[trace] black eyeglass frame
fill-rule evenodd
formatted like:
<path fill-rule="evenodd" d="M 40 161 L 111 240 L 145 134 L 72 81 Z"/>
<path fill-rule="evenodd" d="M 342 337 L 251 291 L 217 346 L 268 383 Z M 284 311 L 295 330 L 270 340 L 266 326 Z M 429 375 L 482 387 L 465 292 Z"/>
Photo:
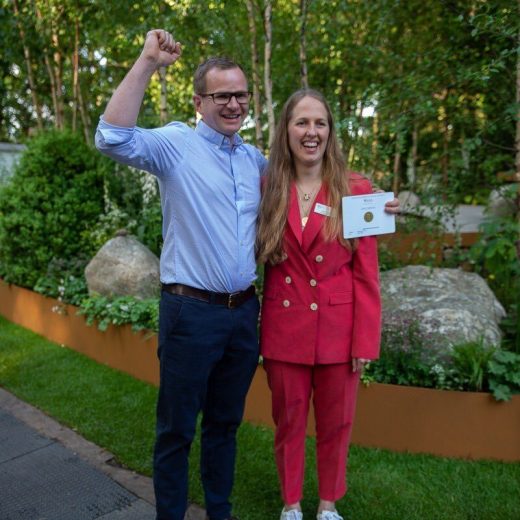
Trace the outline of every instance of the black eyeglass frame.
<path fill-rule="evenodd" d="M 211 97 L 214 104 L 223 106 L 228 104 L 234 96 L 238 104 L 244 105 L 249 103 L 252 97 L 252 92 L 248 91 L 241 91 L 237 92 L 215 92 L 211 93 L 197 94 L 202 97 Z M 228 100 L 224 102 L 218 102 L 215 100 L 215 96 L 225 96 Z M 238 96 L 247 95 L 247 101 L 240 101 Z"/>

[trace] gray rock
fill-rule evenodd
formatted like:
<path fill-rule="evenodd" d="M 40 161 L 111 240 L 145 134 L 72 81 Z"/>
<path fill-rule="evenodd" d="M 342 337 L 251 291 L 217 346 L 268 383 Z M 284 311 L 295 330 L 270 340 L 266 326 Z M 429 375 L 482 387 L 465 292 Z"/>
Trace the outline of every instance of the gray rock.
<path fill-rule="evenodd" d="M 505 185 L 491 191 L 486 209 L 486 214 L 492 217 L 506 217 L 513 216 L 516 211 L 515 199 L 519 189 L 519 183 L 514 183 Z"/>
<path fill-rule="evenodd" d="M 145 246 L 132 236 L 122 233 L 106 242 L 88 264 L 85 270 L 85 274 L 89 294 L 96 293 L 105 296 L 125 296 L 130 295 L 140 299 L 158 297 L 160 293 L 159 259 Z"/>
<path fill-rule="evenodd" d="M 420 198 L 413 192 L 404 190 L 398 193 L 397 197 L 400 201 L 401 211 L 404 213 L 412 211 L 416 209 L 421 203 Z"/>
<path fill-rule="evenodd" d="M 501 337 L 501 332 L 498 324 L 506 314 L 504 309 L 484 280 L 478 274 L 466 272 L 458 269 L 432 268 L 425 266 L 409 266 L 380 273 L 383 305 L 383 327 L 393 327 L 407 316 L 411 316 L 418 321 L 419 330 L 425 335 L 433 335 L 442 343 L 441 350 L 448 349 L 453 345 L 483 339 L 485 344 L 499 346 Z"/>

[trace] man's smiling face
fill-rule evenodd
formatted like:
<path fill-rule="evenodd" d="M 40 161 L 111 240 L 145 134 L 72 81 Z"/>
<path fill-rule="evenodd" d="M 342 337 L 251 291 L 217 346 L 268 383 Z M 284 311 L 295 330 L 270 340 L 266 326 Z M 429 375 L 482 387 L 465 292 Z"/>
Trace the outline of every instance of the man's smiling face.
<path fill-rule="evenodd" d="M 202 96 L 195 93 L 194 100 L 197 111 L 201 114 L 203 121 L 209 126 L 220 133 L 230 136 L 239 131 L 248 112 L 249 104 L 239 104 L 234 96 L 226 105 L 219 105 L 215 104 L 211 96 Z M 248 87 L 246 77 L 240 68 L 224 69 L 213 68 L 207 72 L 205 79 L 206 90 L 203 94 L 247 92 Z"/>

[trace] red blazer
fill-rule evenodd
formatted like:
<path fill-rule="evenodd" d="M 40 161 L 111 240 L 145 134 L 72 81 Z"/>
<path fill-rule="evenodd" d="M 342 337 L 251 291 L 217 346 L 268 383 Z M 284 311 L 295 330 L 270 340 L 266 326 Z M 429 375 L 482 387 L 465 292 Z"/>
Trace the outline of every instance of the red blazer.
<path fill-rule="evenodd" d="M 288 220 L 285 233 L 285 250 L 288 256 L 282 263 L 265 268 L 264 294 L 262 304 L 260 339 L 261 353 L 265 358 L 307 365 L 341 363 L 347 362 L 353 357 L 376 359 L 379 354 L 381 323 L 381 308 L 376 236 L 360 238 L 354 253 L 344 247 L 336 240 L 329 242 L 325 241 L 321 232 L 327 217 L 315 212 L 313 206 L 305 228 L 302 233 L 296 186 L 292 184 Z M 350 187 L 353 195 L 372 193 L 371 184 L 360 175 L 353 173 L 350 179 Z M 323 187 L 317 195 L 315 203 L 326 204 L 326 192 Z"/>

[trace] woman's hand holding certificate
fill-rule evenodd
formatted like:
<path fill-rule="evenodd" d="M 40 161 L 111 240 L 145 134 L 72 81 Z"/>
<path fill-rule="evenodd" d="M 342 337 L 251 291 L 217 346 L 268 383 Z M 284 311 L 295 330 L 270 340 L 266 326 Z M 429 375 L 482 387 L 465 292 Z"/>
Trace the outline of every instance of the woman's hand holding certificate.
<path fill-rule="evenodd" d="M 348 239 L 366 236 L 385 234 L 395 232 L 395 215 L 389 213 L 385 211 L 385 204 L 395 198 L 393 192 L 380 192 L 376 193 L 362 195 L 348 196 L 342 198 L 343 230 L 343 234 L 344 238 Z"/>

